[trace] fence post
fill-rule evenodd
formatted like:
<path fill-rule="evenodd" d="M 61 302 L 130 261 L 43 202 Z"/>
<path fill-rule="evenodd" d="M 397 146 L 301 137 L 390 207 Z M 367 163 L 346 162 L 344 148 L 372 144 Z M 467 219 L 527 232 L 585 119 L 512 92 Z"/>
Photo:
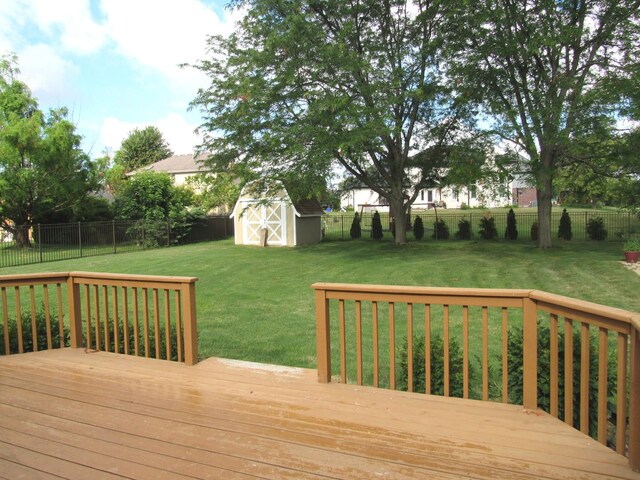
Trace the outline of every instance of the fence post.
<path fill-rule="evenodd" d="M 80 298 L 80 285 L 74 283 L 74 277 L 70 274 L 67 279 L 68 306 L 69 316 L 70 337 L 71 347 L 74 348 L 83 348 L 82 322 Z"/>
<path fill-rule="evenodd" d="M 316 329 L 317 351 L 317 367 L 318 381 L 321 383 L 329 383 L 331 380 L 331 363 L 330 340 L 330 314 L 328 306 L 329 301 L 326 297 L 326 290 L 318 286 L 313 285 L 316 290 Z"/>
<path fill-rule="evenodd" d="M 586 233 L 584 233 L 585 237 L 584 240 L 588 240 L 587 223 L 588 225 L 588 212 L 585 211 L 584 214 L 584 230 L 582 230 Z"/>
<path fill-rule="evenodd" d="M 39 262 L 42 263 L 43 263 L 42 243 L 41 226 L 40 222 L 37 227 L 38 229 L 38 240 L 39 258 Z"/>
<path fill-rule="evenodd" d="M 82 247 L 82 237 L 81 226 L 81 222 L 78 222 L 78 234 L 79 250 L 79 254 L 81 258 L 83 256 Z"/>
<path fill-rule="evenodd" d="M 528 409 L 532 410 L 537 409 L 537 334 L 537 311 L 535 302 L 528 297 L 523 299 L 523 406 Z"/>
<path fill-rule="evenodd" d="M 195 365 L 198 361 L 198 336 L 197 327 L 196 304 L 196 296 L 195 283 L 184 283 L 181 288 L 181 299 L 183 307 L 184 345 L 185 365 Z"/>
<path fill-rule="evenodd" d="M 113 252 L 114 254 L 117 253 L 116 241 L 116 237 L 115 220 L 112 220 L 112 230 L 113 248 Z"/>
<path fill-rule="evenodd" d="M 636 324 L 632 324 L 631 333 L 630 377 L 629 430 L 629 443 L 628 458 L 630 467 L 635 471 L 640 471 L 640 333 L 637 329 L 640 325 Z"/>

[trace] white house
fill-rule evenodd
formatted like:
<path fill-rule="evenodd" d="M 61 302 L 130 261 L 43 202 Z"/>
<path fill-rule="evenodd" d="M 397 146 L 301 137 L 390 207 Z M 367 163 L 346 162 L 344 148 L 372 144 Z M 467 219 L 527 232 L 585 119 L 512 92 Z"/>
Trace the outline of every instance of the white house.
<path fill-rule="evenodd" d="M 475 186 L 469 187 L 453 188 L 449 187 L 443 188 L 432 188 L 420 190 L 416 199 L 412 206 L 413 210 L 419 210 L 433 208 L 434 206 L 442 208 L 460 208 L 464 205 L 471 207 L 496 207 L 510 205 L 512 201 L 510 193 L 498 195 L 492 189 Z M 352 188 L 341 197 L 341 209 L 352 208 L 357 211 L 373 211 L 388 212 L 389 208 L 387 200 L 369 188 Z"/>

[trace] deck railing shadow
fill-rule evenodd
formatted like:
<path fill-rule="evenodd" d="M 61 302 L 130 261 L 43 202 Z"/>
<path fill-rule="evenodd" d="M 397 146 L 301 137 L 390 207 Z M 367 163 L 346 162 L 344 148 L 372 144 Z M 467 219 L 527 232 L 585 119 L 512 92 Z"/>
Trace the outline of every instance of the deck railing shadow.
<path fill-rule="evenodd" d="M 315 283 L 318 378 L 320 382 L 337 381 L 412 391 L 419 384 L 421 393 L 454 395 L 454 389 L 461 397 L 521 404 L 528 410 L 542 409 L 626 456 L 632 469 L 640 471 L 640 314 L 534 290 L 468 289 Z M 432 348 L 439 348 L 437 355 L 433 356 Z"/>

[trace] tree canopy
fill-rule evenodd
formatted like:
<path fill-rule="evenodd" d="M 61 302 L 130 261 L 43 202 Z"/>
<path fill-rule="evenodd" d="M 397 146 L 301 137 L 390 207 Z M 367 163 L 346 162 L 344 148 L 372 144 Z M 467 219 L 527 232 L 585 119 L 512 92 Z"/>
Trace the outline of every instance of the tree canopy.
<path fill-rule="evenodd" d="M 515 1 L 511 0 L 486 0 L 475 2 L 455 2 L 448 20 L 450 59 L 454 67 L 451 74 L 460 89 L 467 92 L 484 105 L 488 118 L 494 120 L 493 130 L 528 159 L 528 168 L 535 180 L 538 196 L 539 247 L 551 247 L 551 204 L 554 177 L 562 169 L 571 164 L 582 163 L 594 166 L 611 161 L 610 152 L 602 138 L 610 138 L 615 120 L 625 113 L 607 87 L 613 79 L 629 77 L 629 65 L 637 65 L 640 48 L 638 15 L 639 1 L 595 0 L 586 1 L 558 0 Z"/>
<path fill-rule="evenodd" d="M 192 105 L 203 113 L 204 150 L 212 152 L 211 164 L 223 171 L 233 164 L 242 164 L 267 177 L 272 177 L 288 183 L 303 183 L 309 193 L 331 173 L 337 164 L 388 201 L 396 222 L 396 242 L 405 243 L 405 211 L 423 188 L 431 187 L 439 180 L 455 146 L 483 150 L 482 142 L 476 143 L 471 107 L 444 76 L 442 51 L 447 2 L 365 0 L 357 2 L 290 0 L 240 0 L 232 4 L 248 11 L 235 33 L 228 37 L 214 36 L 209 39 L 210 56 L 194 66 L 210 76 L 209 88 L 200 90 Z"/>
<path fill-rule="evenodd" d="M 126 173 L 156 162 L 174 155 L 172 151 L 158 128 L 154 126 L 148 126 L 141 130 L 137 128 L 128 133 L 128 137 L 123 140 L 120 149 L 116 152 L 114 160 L 115 166 L 122 170 Z"/>
<path fill-rule="evenodd" d="M 3 228 L 14 234 L 18 246 L 29 246 L 28 227 L 48 215 L 75 207 L 84 199 L 89 192 L 97 187 L 95 171 L 89 157 L 80 148 L 81 137 L 76 133 L 74 124 L 68 119 L 68 111 L 64 108 L 51 110 L 47 116 L 41 112 L 27 85 L 18 79 L 18 72 L 15 56 L 0 58 L 0 221 Z"/>

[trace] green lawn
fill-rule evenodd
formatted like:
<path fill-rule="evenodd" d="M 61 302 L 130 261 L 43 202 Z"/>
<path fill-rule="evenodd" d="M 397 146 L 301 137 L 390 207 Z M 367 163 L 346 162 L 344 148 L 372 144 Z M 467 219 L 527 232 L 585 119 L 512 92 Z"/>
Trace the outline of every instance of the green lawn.
<path fill-rule="evenodd" d="M 304 367 L 315 367 L 315 335 L 313 290 L 309 287 L 314 281 L 462 287 L 533 288 L 640 312 L 640 277 L 622 266 L 620 245 L 615 243 L 568 243 L 548 251 L 541 251 L 526 243 L 452 241 L 411 243 L 404 246 L 366 240 L 346 242 L 327 242 L 313 246 L 291 249 L 234 246 L 232 239 L 180 247 L 87 258 L 1 269 L 1 274 L 78 270 L 146 274 L 198 276 L 197 301 L 201 357 L 217 356 Z"/>

